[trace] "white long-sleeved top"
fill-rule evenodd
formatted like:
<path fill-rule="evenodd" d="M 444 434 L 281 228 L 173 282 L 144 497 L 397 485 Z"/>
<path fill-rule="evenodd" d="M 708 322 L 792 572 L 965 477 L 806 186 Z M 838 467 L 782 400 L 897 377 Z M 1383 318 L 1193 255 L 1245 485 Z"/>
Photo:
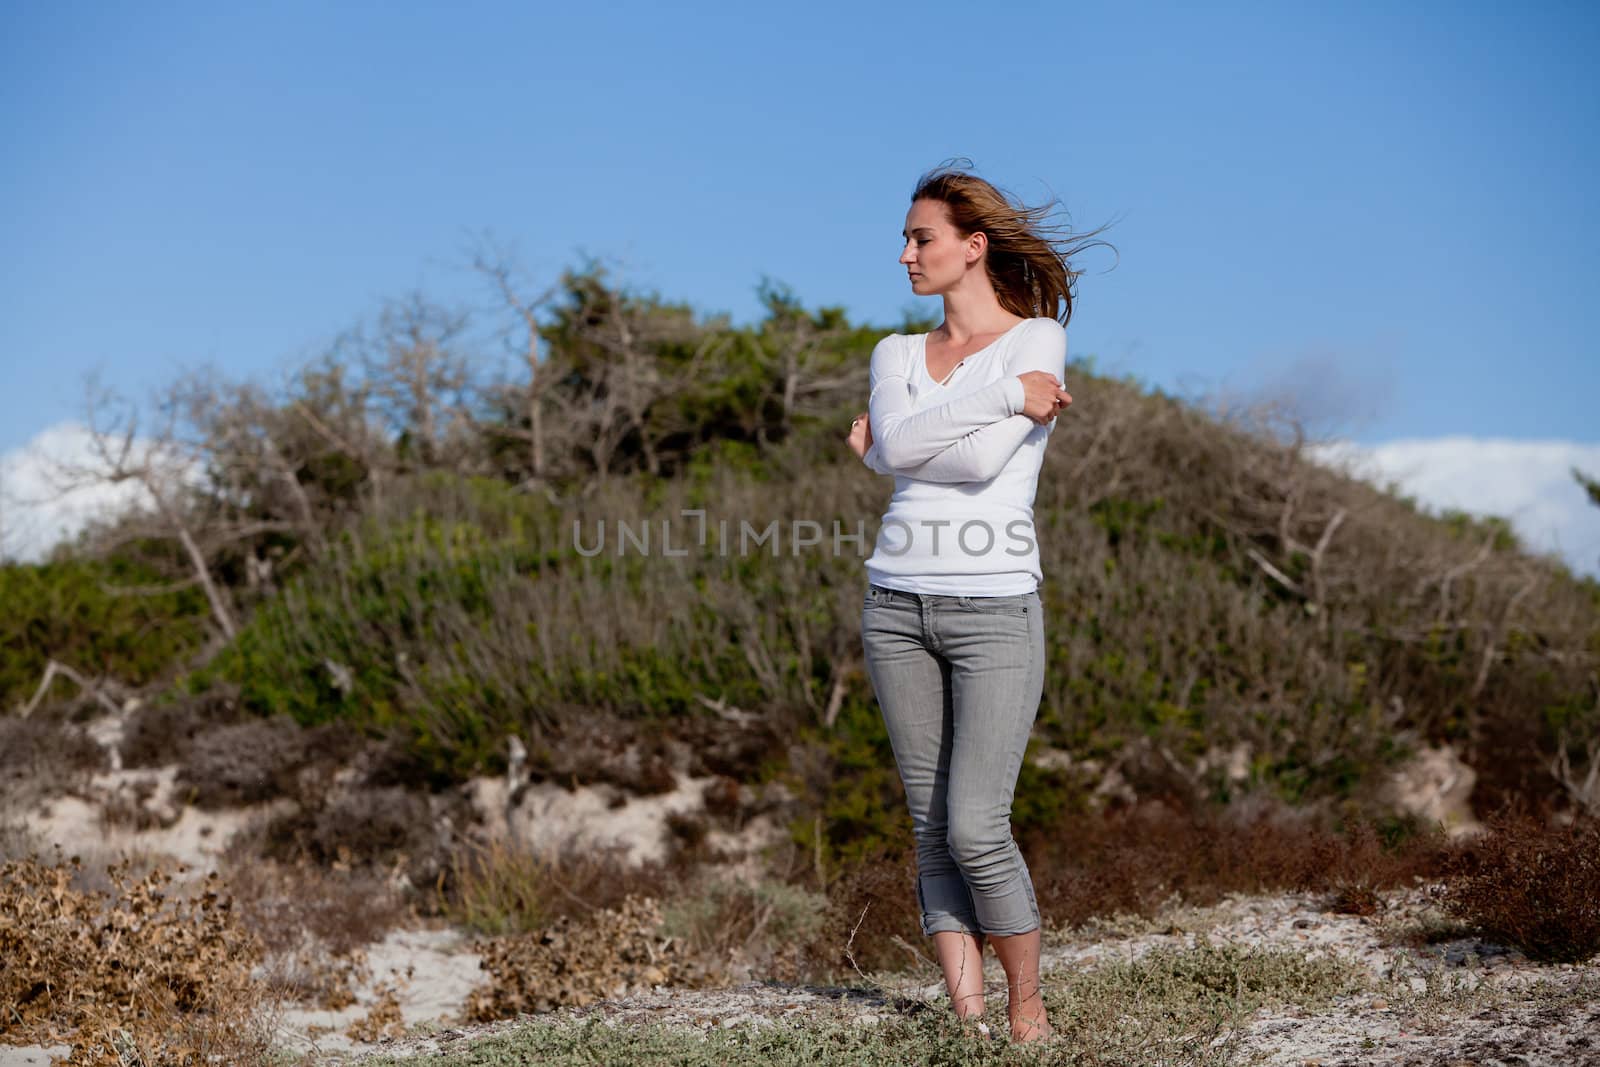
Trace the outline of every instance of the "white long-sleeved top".
<path fill-rule="evenodd" d="M 872 470 L 895 476 L 894 492 L 865 566 L 870 582 L 891 588 L 941 595 L 1001 596 L 1032 592 L 1043 579 L 1032 516 L 1038 475 L 1054 420 L 1042 426 L 1021 413 L 1026 398 L 1019 375 L 1031 370 L 1045 371 L 1065 383 L 1065 329 L 1053 318 L 1036 317 L 1018 323 L 991 344 L 965 357 L 941 384 L 926 369 L 926 334 L 890 334 L 875 345 L 869 368 L 869 416 L 874 443 L 862 459 Z"/>

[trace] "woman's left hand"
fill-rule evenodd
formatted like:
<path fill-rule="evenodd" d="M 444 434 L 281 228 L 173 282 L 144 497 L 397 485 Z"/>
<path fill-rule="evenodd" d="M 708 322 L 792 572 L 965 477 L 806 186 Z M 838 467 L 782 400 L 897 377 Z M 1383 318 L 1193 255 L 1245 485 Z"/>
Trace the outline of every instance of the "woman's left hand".
<path fill-rule="evenodd" d="M 863 412 L 852 422 L 847 442 L 858 458 L 863 458 L 872 445 L 873 441 L 868 413 Z"/>

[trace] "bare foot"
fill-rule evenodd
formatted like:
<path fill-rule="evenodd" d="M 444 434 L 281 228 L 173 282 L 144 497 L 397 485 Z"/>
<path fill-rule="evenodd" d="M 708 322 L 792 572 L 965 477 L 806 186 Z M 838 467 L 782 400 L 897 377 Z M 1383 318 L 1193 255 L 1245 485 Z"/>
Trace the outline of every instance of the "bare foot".
<path fill-rule="evenodd" d="M 1016 1043 L 1025 1043 L 1047 1039 L 1055 1032 L 1048 1019 L 1041 997 L 1036 997 L 1022 1006 L 1020 1010 L 1011 1013 L 1011 1040 Z"/>

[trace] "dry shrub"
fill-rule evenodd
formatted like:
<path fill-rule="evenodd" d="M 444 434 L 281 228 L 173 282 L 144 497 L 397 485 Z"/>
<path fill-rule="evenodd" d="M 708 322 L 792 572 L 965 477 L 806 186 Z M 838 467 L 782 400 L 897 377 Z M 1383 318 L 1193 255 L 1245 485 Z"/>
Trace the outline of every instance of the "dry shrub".
<path fill-rule="evenodd" d="M 1173 892 L 1194 906 L 1214 903 L 1230 892 L 1286 890 L 1329 894 L 1326 906 L 1333 910 L 1364 907 L 1378 888 L 1410 885 L 1414 876 L 1438 871 L 1447 847 L 1441 831 L 1413 825 L 1407 838 L 1390 847 L 1370 819 L 1356 818 L 1342 831 L 1323 824 L 1314 813 L 1271 808 L 1180 811 L 1159 802 L 1149 802 L 1063 823 L 1053 833 L 1032 835 L 1023 845 L 1042 912 L 1060 924 L 1079 925 L 1094 916 L 1123 912 L 1151 917 Z"/>
<path fill-rule="evenodd" d="M 821 936 L 810 946 L 807 962 L 819 976 L 834 976 L 848 967 L 867 971 L 898 969 L 916 961 L 923 940 L 917 903 L 915 855 L 908 843 L 881 846 L 836 874 L 828 888 L 829 905 L 824 915 Z"/>
<path fill-rule="evenodd" d="M 335 869 L 384 869 L 409 879 L 412 885 L 431 885 L 441 876 L 452 839 L 452 820 L 435 806 L 448 807 L 450 799 L 394 786 L 379 789 L 361 788 L 321 794 L 304 800 L 298 810 L 277 817 L 262 830 L 259 848 L 267 858 L 290 863 L 308 862 Z"/>
<path fill-rule="evenodd" d="M 358 734 L 344 723 L 326 724 L 307 728 L 282 715 L 267 719 L 252 718 L 210 726 L 188 740 L 177 782 L 193 804 L 209 808 L 257 803 L 283 796 L 314 802 L 329 790 L 339 769 L 360 754 L 364 744 Z M 167 723 L 175 732 L 172 743 L 181 750 L 181 723 L 175 719 Z M 158 717 L 150 730 L 153 735 L 164 721 Z M 141 751 L 151 738 L 138 741 Z"/>
<path fill-rule="evenodd" d="M 1382 910 L 1384 903 L 1376 890 L 1369 886 L 1357 883 L 1338 887 L 1328 901 L 1326 906 L 1328 911 L 1339 914 L 1371 916 Z"/>
<path fill-rule="evenodd" d="M 1486 820 L 1487 833 L 1461 844 L 1448 860 L 1443 887 L 1433 892 L 1447 912 L 1474 925 L 1484 934 L 1520 948 L 1530 959 L 1549 962 L 1580 962 L 1600 953 L 1600 818 L 1582 816 L 1562 827 L 1521 807 L 1511 805 Z"/>
<path fill-rule="evenodd" d="M 536 741 L 528 756 L 531 777 L 578 784 L 611 783 L 636 795 L 649 795 L 669 792 L 678 787 L 665 731 L 660 724 L 639 723 L 614 714 L 589 712 L 566 723 L 546 740 Z"/>
<path fill-rule="evenodd" d="M 211 729 L 194 737 L 189 755 L 177 778 L 181 788 L 187 789 L 190 801 L 203 809 L 255 803 L 295 793 L 293 774 L 307 761 L 309 750 L 302 729 L 287 717 L 252 719 Z"/>
<path fill-rule="evenodd" d="M 774 878 L 748 882 L 714 873 L 675 893 L 665 910 L 665 930 L 682 940 L 685 952 L 724 983 L 748 981 L 753 976 L 784 982 L 798 981 L 806 972 L 813 946 L 826 929 L 829 899 L 800 885 Z"/>
<path fill-rule="evenodd" d="M 655 898 L 630 895 L 616 908 L 602 908 L 581 919 L 564 915 L 543 931 L 477 942 L 474 947 L 482 956 L 481 967 L 491 975 L 489 982 L 471 993 L 463 1013 L 469 1021 L 487 1021 L 649 991 L 655 985 L 687 986 L 697 983 L 700 969 L 685 959 L 678 941 L 661 934 L 662 916 Z"/>
<path fill-rule="evenodd" d="M 1067 927 L 1119 913 L 1153 917 L 1175 894 L 1191 905 L 1213 904 L 1229 893 L 1286 890 L 1324 894 L 1328 910 L 1367 913 L 1379 907 L 1378 889 L 1412 885 L 1415 876 L 1439 872 L 1448 847 L 1441 832 L 1413 825 L 1408 837 L 1390 846 L 1370 819 L 1352 819 L 1342 831 L 1321 824 L 1315 813 L 1286 809 L 1268 802 L 1183 810 L 1159 801 L 1147 802 L 1063 820 L 1049 831 L 1027 835 L 1020 843 L 1045 923 Z M 894 969 L 916 962 L 925 945 L 917 909 L 915 856 L 908 841 L 902 846 L 886 846 L 841 872 L 829 887 L 830 904 L 824 931 L 808 961 L 823 973 L 853 964 L 863 970 Z"/>
<path fill-rule="evenodd" d="M 536 932 L 564 920 L 586 921 L 597 909 L 620 907 L 630 895 L 663 899 L 664 932 L 675 940 L 683 956 L 703 972 L 731 982 L 746 980 L 752 975 L 795 981 L 810 961 L 812 946 L 823 929 L 827 899 L 781 875 L 747 882 L 695 864 L 693 858 L 681 852 L 670 861 L 630 866 L 617 857 L 616 850 L 570 848 L 554 854 L 537 853 L 496 838 L 485 844 L 470 843 L 453 857 L 450 877 L 441 894 L 437 909 L 455 923 L 492 936 Z"/>
<path fill-rule="evenodd" d="M 394 984 L 387 983 L 377 989 L 373 1005 L 364 1016 L 351 1024 L 346 1030 L 346 1036 L 355 1041 L 374 1042 L 385 1037 L 398 1037 L 405 1033 L 405 1025 L 398 999 L 398 992 Z"/>
<path fill-rule="evenodd" d="M 440 903 L 440 909 L 453 922 L 479 932 L 494 935 L 536 930 L 548 919 L 547 903 L 553 892 L 551 864 L 540 856 L 526 849 L 496 839 L 483 846 L 472 843 L 452 856 L 448 896 Z"/>
<path fill-rule="evenodd" d="M 617 907 L 630 896 L 677 897 L 687 876 L 680 862 L 649 862 L 635 865 L 623 860 L 621 847 L 570 844 L 563 849 L 537 853 L 518 843 L 495 838 L 483 844 L 465 839 L 451 857 L 447 871 L 438 881 L 435 903 L 439 912 L 454 922 L 491 935 L 534 931 L 563 918 L 581 918 L 598 909 Z"/>
<path fill-rule="evenodd" d="M 167 891 L 173 876 L 157 868 L 135 879 L 123 863 L 107 871 L 114 890 L 110 894 L 73 889 L 78 860 L 48 866 L 31 857 L 0 866 L 0 982 L 0 1002 L 10 1006 L 0 1018 L 0 1037 L 8 1043 L 72 1042 L 72 1064 L 119 1065 L 133 1049 L 143 1063 L 185 1064 L 258 1061 L 268 1048 L 266 1031 L 258 1024 L 266 999 L 250 973 L 261 952 L 258 940 L 240 927 L 215 873 L 207 877 L 199 894 L 187 898 Z"/>
<path fill-rule="evenodd" d="M 104 749 L 78 726 L 42 713 L 27 717 L 0 716 L 0 797 L 7 797 L 19 805 L 26 805 L 45 792 L 66 787 L 74 780 L 105 768 L 108 761 Z"/>
<path fill-rule="evenodd" d="M 234 687 L 219 685 L 205 692 L 139 706 L 127 718 L 118 750 L 124 767 L 135 768 L 187 762 L 197 737 L 207 729 L 237 721 L 241 715 Z"/>
<path fill-rule="evenodd" d="M 305 862 L 289 865 L 247 856 L 242 847 L 230 850 L 224 874 L 232 894 L 239 923 L 258 937 L 266 953 L 266 966 L 278 991 L 297 1002 L 313 1004 L 327 1010 L 338 1010 L 355 1003 L 354 986 L 370 974 L 365 947 L 377 941 L 412 915 L 403 894 L 376 872 L 364 869 L 332 870 Z"/>
<path fill-rule="evenodd" d="M 753 716 L 743 719 L 720 716 L 713 717 L 685 717 L 672 723 L 674 736 L 685 745 L 688 757 L 686 772 L 692 776 L 718 775 L 733 781 L 750 781 L 752 770 L 773 759 L 781 759 L 789 739 L 782 723 L 773 716 Z"/>
<path fill-rule="evenodd" d="M 291 950 L 306 936 L 314 938 L 328 955 L 342 956 L 377 941 L 409 917 L 410 911 L 400 892 L 376 872 L 361 869 L 335 870 L 304 863 L 286 864 L 248 857 L 241 850 L 230 850 L 225 876 L 239 921 L 258 936 L 267 952 Z"/>

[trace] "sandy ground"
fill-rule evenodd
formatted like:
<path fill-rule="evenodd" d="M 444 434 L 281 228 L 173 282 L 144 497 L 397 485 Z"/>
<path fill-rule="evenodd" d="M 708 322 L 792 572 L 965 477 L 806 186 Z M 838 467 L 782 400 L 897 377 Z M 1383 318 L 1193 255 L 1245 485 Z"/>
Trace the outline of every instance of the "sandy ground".
<path fill-rule="evenodd" d="M 1354 996 L 1321 1013 L 1275 1009 L 1259 1011 L 1242 1034 L 1241 1063 L 1310 1067 L 1443 1064 L 1600 1065 L 1600 958 L 1582 966 L 1535 966 L 1514 950 L 1468 938 L 1411 950 L 1384 944 L 1384 931 L 1421 918 L 1431 907 L 1421 889 L 1385 894 L 1386 909 L 1371 918 L 1320 911 L 1320 899 L 1305 895 L 1235 896 L 1210 909 L 1170 908 L 1154 922 L 1107 922 L 1047 937 L 1042 969 L 1046 975 L 1139 956 L 1159 946 L 1194 945 L 1202 933 L 1215 942 L 1337 954 L 1358 961 L 1376 980 L 1393 980 L 1401 994 Z M 338 1012 L 288 1004 L 277 1021 L 279 1047 L 326 1063 L 357 1062 L 373 1052 L 426 1054 L 539 1020 L 468 1026 L 456 1022 L 469 993 L 484 976 L 469 937 L 448 929 L 396 929 L 367 950 L 367 966 L 353 1005 Z M 83 796 L 56 796 L 25 815 L 25 825 L 39 840 L 72 850 L 126 851 L 176 857 L 198 875 L 213 866 L 235 832 L 271 807 L 205 813 L 172 802 L 175 767 L 124 771 L 118 768 L 94 778 Z M 871 1024 L 913 999 L 947 1011 L 947 995 L 935 970 L 881 981 L 879 990 L 783 986 L 753 983 L 722 990 L 665 990 L 563 1011 L 562 1016 L 596 1015 L 616 1025 L 656 1022 L 698 1029 L 834 1017 Z M 468 787 L 483 820 L 553 845 L 572 834 L 628 844 L 640 857 L 657 854 L 669 814 L 702 808 L 707 780 L 682 780 L 677 790 L 651 798 L 615 797 L 602 788 L 573 792 L 542 785 L 522 790 L 517 806 L 508 806 L 508 782 L 485 778 Z M 391 991 L 407 1036 L 366 1043 L 351 1039 L 346 1031 L 374 1008 Z M 158 817 L 144 832 L 105 826 L 99 814 L 107 805 L 131 801 Z M 68 1054 L 66 1047 L 0 1047 L 0 1067 L 40 1067 Z M 997 961 L 987 960 L 991 1004 L 1003 1006 L 1005 992 Z M 761 823 L 740 844 L 753 851 L 782 828 Z M 1457 1004 L 1436 994 L 1455 989 Z"/>
<path fill-rule="evenodd" d="M 367 949 L 369 977 L 356 990 L 356 1004 L 338 1011 L 291 1006 L 279 1020 L 278 1041 L 282 1048 L 303 1053 L 347 1052 L 361 1045 L 346 1035 L 347 1029 L 370 1012 L 383 986 L 393 987 L 397 1004 L 407 1027 L 452 1020 L 460 1011 L 471 991 L 482 979 L 478 955 L 470 949 L 470 938 L 450 929 L 392 930 L 383 941 Z"/>
<path fill-rule="evenodd" d="M 1415 949 L 1383 945 L 1386 928 L 1415 919 L 1430 908 L 1420 890 L 1387 895 L 1388 909 L 1373 918 L 1321 912 L 1318 898 L 1309 895 L 1235 896 L 1210 909 L 1173 908 L 1149 926 L 1161 932 L 1121 933 L 1114 923 L 1049 937 L 1041 969 L 1047 974 L 1092 967 L 1111 958 L 1134 959 L 1158 947 L 1195 946 L 1203 934 L 1213 942 L 1339 955 L 1362 963 L 1374 978 L 1393 980 L 1413 997 L 1366 993 L 1342 999 L 1327 1012 L 1269 1009 L 1258 1012 L 1241 1035 L 1239 1063 L 1289 1067 L 1334 1067 L 1340 1065 L 1508 1064 L 1571 1067 L 1600 1062 L 1600 959 L 1585 965 L 1539 966 L 1506 947 L 1467 937 Z M 840 1017 L 870 1024 L 903 1007 L 902 997 L 946 1008 L 945 988 L 935 975 L 887 980 L 881 992 L 750 983 L 725 990 L 665 990 L 557 1012 L 543 1018 L 596 1015 L 613 1024 L 661 1023 L 697 1029 Z M 469 989 L 474 978 L 462 960 L 424 976 L 422 965 L 401 1003 L 407 1023 L 417 1027 L 408 1036 L 367 1045 L 322 1043 L 327 1062 L 358 1062 L 372 1053 L 427 1055 L 540 1020 L 460 1027 L 448 1021 L 449 991 Z M 996 960 L 986 959 L 990 1002 L 1003 1006 L 1005 988 Z M 1478 1003 L 1449 1008 L 1434 993 L 1476 991 Z M 433 941 L 426 951 L 451 953 L 445 943 Z M 1562 998 L 1560 990 L 1577 991 L 1576 997 Z"/>
<path fill-rule="evenodd" d="M 0 1067 L 45 1067 L 66 1058 L 70 1050 L 66 1045 L 45 1047 L 41 1046 L 0 1046 Z"/>

